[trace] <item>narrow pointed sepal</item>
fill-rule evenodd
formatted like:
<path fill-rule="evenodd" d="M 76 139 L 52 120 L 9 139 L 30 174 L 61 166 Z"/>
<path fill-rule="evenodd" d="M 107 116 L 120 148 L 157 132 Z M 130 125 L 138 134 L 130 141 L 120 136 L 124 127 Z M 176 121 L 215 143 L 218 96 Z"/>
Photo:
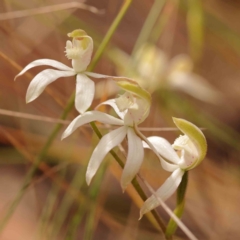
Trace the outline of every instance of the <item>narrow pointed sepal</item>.
<path fill-rule="evenodd" d="M 103 137 L 98 144 L 94 150 L 91 157 L 87 168 L 86 177 L 86 181 L 88 185 L 89 185 L 93 177 L 96 173 L 102 161 L 109 151 L 122 142 L 127 133 L 127 127 L 123 126 L 110 132 Z"/>
<path fill-rule="evenodd" d="M 81 115 L 83 113 L 90 107 L 94 98 L 95 89 L 95 85 L 94 82 L 85 75 L 83 74 L 78 74 L 76 80 L 76 89 L 75 106 L 79 113 L 80 111 Z"/>
<path fill-rule="evenodd" d="M 97 111 L 90 111 L 88 112 L 83 113 L 85 114 L 80 115 L 77 117 L 72 121 L 64 132 L 61 139 L 63 139 L 67 137 L 73 133 L 77 128 L 87 123 L 93 122 L 94 121 L 98 121 L 102 123 L 116 125 L 123 125 L 123 121 L 119 119 L 105 113 Z"/>
<path fill-rule="evenodd" d="M 142 140 L 138 137 L 133 129 L 129 127 L 127 132 L 128 142 L 128 153 L 126 163 L 122 174 L 121 181 L 121 186 L 123 191 L 126 189 L 127 185 L 131 182 L 138 172 L 142 164 L 144 156 L 144 152 L 142 144 Z"/>
<path fill-rule="evenodd" d="M 168 199 L 176 190 L 181 182 L 184 171 L 179 168 L 178 169 L 174 171 L 171 175 L 164 183 L 156 192 L 155 194 L 154 194 L 146 200 L 141 208 L 140 213 L 140 220 L 144 214 L 152 210 L 160 205 L 160 203 L 158 199 L 158 197 L 162 199 L 164 201 Z"/>
<path fill-rule="evenodd" d="M 153 136 L 146 138 L 150 141 L 157 151 L 164 159 L 176 164 L 178 164 L 180 160 L 176 152 L 173 148 L 171 144 L 164 138 L 156 136 Z M 150 148 L 150 147 L 147 143 L 143 142 L 144 149 L 145 148 Z"/>
<path fill-rule="evenodd" d="M 148 148 L 152 150 L 158 157 L 164 170 L 171 172 L 175 171 L 175 170 L 180 167 L 177 164 L 173 163 L 173 164 L 166 161 L 165 159 L 166 159 L 171 162 L 173 162 L 177 161 L 177 159 L 175 161 L 176 155 L 176 154 L 168 142 L 168 141 L 162 138 L 155 136 L 147 138 L 144 135 L 142 136 L 144 140 L 143 145 L 144 148 Z M 160 142 L 160 148 L 158 148 L 159 146 L 159 144 Z M 159 142 L 157 141 L 160 140 Z M 162 151 L 163 148 L 163 153 Z M 179 158 L 178 159 L 179 160 L 180 160 Z"/>
<path fill-rule="evenodd" d="M 30 63 L 23 69 L 22 70 L 19 74 L 15 76 L 14 80 L 15 82 L 16 78 L 22 75 L 29 70 L 34 67 L 46 65 L 56 68 L 59 70 L 68 71 L 73 71 L 73 69 L 69 67 L 62 63 L 55 60 L 49 59 L 38 59 L 40 60 L 36 60 Z"/>
<path fill-rule="evenodd" d="M 67 77 L 75 75 L 76 74 L 72 71 L 62 71 L 50 69 L 46 69 L 36 75 L 30 83 L 26 94 L 26 102 L 28 103 L 36 99 L 44 90 L 47 86 L 48 85 L 56 80 L 61 77 Z"/>
<path fill-rule="evenodd" d="M 104 105 L 108 105 L 112 107 L 118 116 L 122 119 L 123 119 L 125 114 L 126 114 L 126 111 L 121 112 L 117 106 L 116 103 L 116 99 L 110 99 L 101 103 L 97 106 L 94 108 L 97 109 L 101 106 Z"/>

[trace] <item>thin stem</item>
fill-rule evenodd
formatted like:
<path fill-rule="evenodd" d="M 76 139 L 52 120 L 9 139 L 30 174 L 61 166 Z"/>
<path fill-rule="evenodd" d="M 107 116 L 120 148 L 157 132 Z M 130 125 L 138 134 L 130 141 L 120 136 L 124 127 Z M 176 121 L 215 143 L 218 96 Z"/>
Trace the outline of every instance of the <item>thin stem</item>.
<path fill-rule="evenodd" d="M 56 137 L 61 128 L 62 124 L 59 123 L 55 125 L 54 129 L 47 140 L 40 153 L 37 157 L 27 175 L 25 178 L 22 188 L 20 190 L 14 200 L 11 204 L 7 213 L 4 217 L 0 224 L 0 234 L 10 218 L 18 205 L 24 194 L 26 189 L 27 189 L 31 182 L 32 178 L 34 175 L 40 163 L 45 156 L 52 143 Z M 112 36 L 113 35 L 132 2 L 132 0 L 125 0 L 123 5 L 114 21 L 110 27 L 110 28 L 102 42 L 99 47 L 94 57 L 90 66 L 89 67 L 89 71 L 92 71 L 98 62 L 104 51 Z M 73 107 L 74 105 L 75 93 L 73 93 L 69 99 L 69 100 L 66 107 L 63 112 L 60 118 L 65 120 L 67 116 L 70 111 Z"/>
<path fill-rule="evenodd" d="M 149 36 L 150 35 L 155 23 L 156 23 L 157 19 L 165 4 L 166 0 L 155 0 L 154 4 L 153 4 L 149 13 L 140 32 L 131 54 L 133 56 L 135 55 L 137 51 L 147 40 Z"/>
<path fill-rule="evenodd" d="M 156 43 L 159 39 L 163 32 L 167 24 L 172 16 L 172 10 L 171 12 L 164 10 L 159 18 L 159 19 L 156 24 L 154 28 L 150 37 L 150 41 L 152 44 L 156 44 Z M 166 4 L 165 10 L 167 8 L 168 8 L 169 5 L 173 3 L 170 1 L 169 0 Z"/>
<path fill-rule="evenodd" d="M 0 115 L 9 116 L 13 117 L 39 121 L 51 123 L 57 123 L 67 125 L 68 125 L 72 122 L 70 120 L 66 120 L 55 118 L 48 117 L 31 114 L 13 111 L 8 110 L 4 109 L 0 109 Z M 178 131 L 179 129 L 175 127 L 139 127 L 139 130 L 144 131 Z M 97 128 L 106 129 L 115 129 L 116 127 L 117 126 L 113 126 L 103 125 Z M 86 125 L 82 127 L 90 128 L 90 126 Z M 199 128 L 202 130 L 207 130 L 204 128 Z"/>
<path fill-rule="evenodd" d="M 75 8 L 79 9 L 84 9 L 94 13 L 99 14 L 103 13 L 103 11 L 99 10 L 96 8 L 92 6 L 87 5 L 83 3 L 74 2 L 70 2 L 68 3 L 56 4 L 47 6 L 45 7 L 41 7 L 24 10 L 14 11 L 5 13 L 1 13 L 0 17 L 0 21 L 3 20 L 18 18 L 27 17 L 34 15 L 50 13 L 50 12 L 61 11 L 66 9 Z"/>
<path fill-rule="evenodd" d="M 182 216 L 184 211 L 185 199 L 185 194 L 187 189 L 188 179 L 188 172 L 186 171 L 183 176 L 180 184 L 177 191 L 177 205 L 174 211 L 174 214 L 180 219 Z M 171 218 L 168 223 L 166 231 L 166 233 L 165 233 L 168 238 L 172 236 L 175 232 L 178 226 L 176 222 Z"/>
<path fill-rule="evenodd" d="M 143 179 L 142 179 L 145 184 L 158 201 L 162 206 L 163 208 L 169 215 L 177 224 L 186 235 L 188 236 L 190 240 L 198 240 L 194 235 L 186 226 L 174 213 L 165 203 L 160 197 L 158 197 L 156 193 L 147 182 Z M 172 237 L 170 236 L 166 238 L 169 240 L 172 240 Z"/>
<path fill-rule="evenodd" d="M 104 51 L 110 40 L 115 32 L 121 21 L 126 13 L 132 2 L 132 0 L 125 0 L 121 9 L 120 10 L 120 11 L 113 22 L 105 36 L 94 57 L 89 67 L 89 71 L 92 71 L 95 67 L 102 55 Z"/>

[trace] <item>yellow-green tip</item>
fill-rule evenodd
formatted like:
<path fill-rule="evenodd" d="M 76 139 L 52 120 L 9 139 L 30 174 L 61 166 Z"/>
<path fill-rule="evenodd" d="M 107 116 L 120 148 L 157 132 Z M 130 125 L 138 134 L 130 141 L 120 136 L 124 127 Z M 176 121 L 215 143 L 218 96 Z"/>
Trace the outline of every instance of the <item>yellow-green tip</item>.
<path fill-rule="evenodd" d="M 67 34 L 68 37 L 76 38 L 79 37 L 87 36 L 87 34 L 84 30 L 80 29 L 77 29 L 73 31 L 72 32 Z"/>
<path fill-rule="evenodd" d="M 190 167 L 191 170 L 193 168 L 200 164 L 201 161 L 205 158 L 207 151 L 207 142 L 205 137 L 203 133 L 197 126 L 186 120 L 178 118 L 173 118 L 173 120 L 175 124 L 179 129 L 181 131 L 186 135 L 188 136 L 191 141 L 192 141 L 197 150 L 199 154 L 199 157 L 195 164 Z M 190 169 L 185 169 L 188 170 Z"/>
<path fill-rule="evenodd" d="M 151 96 L 149 92 L 144 89 L 135 81 L 131 79 L 125 78 L 121 78 L 123 79 L 117 79 L 117 85 L 124 90 L 137 96 L 147 101 L 147 102 L 151 103 Z"/>

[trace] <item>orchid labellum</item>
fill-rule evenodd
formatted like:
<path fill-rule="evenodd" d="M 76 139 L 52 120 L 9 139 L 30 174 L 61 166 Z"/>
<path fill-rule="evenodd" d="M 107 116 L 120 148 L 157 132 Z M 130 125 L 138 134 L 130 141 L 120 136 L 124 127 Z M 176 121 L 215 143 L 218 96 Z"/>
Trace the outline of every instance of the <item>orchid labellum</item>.
<path fill-rule="evenodd" d="M 181 119 L 173 118 L 175 125 L 185 134 L 175 140 L 174 144 L 172 145 L 165 139 L 157 136 L 153 136 L 148 138 L 149 144 L 143 143 L 144 147 L 149 148 L 153 148 L 157 152 L 161 162 L 164 169 L 168 171 L 173 172 L 171 175 L 156 192 L 156 193 L 146 200 L 143 205 L 140 212 L 140 218 L 144 214 L 160 205 L 157 197 L 161 198 L 164 201 L 168 199 L 176 190 L 181 182 L 184 172 L 190 170 L 200 164 L 200 163 L 204 158 L 206 154 L 207 149 L 207 145 L 205 137 L 200 129 L 193 124 L 185 120 Z"/>

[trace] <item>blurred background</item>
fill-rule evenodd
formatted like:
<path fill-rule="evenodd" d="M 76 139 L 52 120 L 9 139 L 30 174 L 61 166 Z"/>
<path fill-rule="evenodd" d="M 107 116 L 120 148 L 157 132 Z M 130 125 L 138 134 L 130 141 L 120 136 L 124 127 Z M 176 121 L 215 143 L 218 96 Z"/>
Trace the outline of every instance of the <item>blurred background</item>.
<path fill-rule="evenodd" d="M 94 54 L 123 5 L 130 5 L 93 72 L 109 75 L 122 75 L 134 78 L 152 93 L 153 102 L 149 118 L 140 126 L 148 129 L 143 132 L 147 136 L 158 135 L 166 138 L 172 143 L 180 132 L 168 128 L 174 127 L 172 116 L 183 118 L 203 128 L 208 141 L 208 153 L 206 159 L 195 169 L 190 171 L 183 221 L 197 238 L 217 240 L 236 239 L 240 238 L 240 190 L 239 145 L 240 117 L 240 2 L 236 0 L 147 0 L 132 1 L 108 0 L 89 0 L 84 4 L 95 7 L 94 9 L 64 0 L 34 0 L 30 1 L 0 0 L 0 164 L 0 215 L 4 224 L 0 240 L 65 239 L 91 239 L 126 240 L 165 239 L 150 215 L 138 221 L 139 212 L 142 202 L 131 185 L 123 195 L 119 182 L 122 170 L 110 155 L 104 161 L 90 187 L 85 184 L 85 171 L 91 153 L 99 141 L 89 126 L 82 127 L 67 139 L 60 141 L 61 134 L 71 120 L 79 113 L 73 108 L 47 152 L 44 148 L 75 87 L 74 77 L 59 79 L 50 85 L 38 99 L 29 104 L 25 103 L 26 90 L 32 78 L 45 67 L 34 68 L 13 82 L 14 77 L 29 63 L 37 59 L 46 58 L 54 59 L 71 66 L 64 52 L 68 33 L 79 28 L 85 30 L 94 40 Z M 156 190 L 170 174 L 163 171 L 156 156 L 146 150 L 145 159 L 140 173 Z M 110 82 L 96 80 L 97 90 L 93 106 L 119 92 Z M 43 159 L 36 172 L 30 177 L 31 183 L 23 192 L 22 188 L 35 159 L 40 155 Z M 13 208 L 11 204 L 14 200 L 18 203 L 9 221 L 3 219 Z M 166 202 L 173 210 L 177 201 L 175 194 Z M 170 218 L 160 206 L 157 210 L 166 223 Z M 187 239 L 183 232 L 178 230 L 174 239 Z M 115 150 L 124 161 L 124 155 L 116 148 Z M 99 125 L 102 133 L 107 133 L 106 129 Z M 23 198 L 18 201 L 16 197 L 22 194 Z M 149 196 L 149 191 L 143 186 Z"/>

